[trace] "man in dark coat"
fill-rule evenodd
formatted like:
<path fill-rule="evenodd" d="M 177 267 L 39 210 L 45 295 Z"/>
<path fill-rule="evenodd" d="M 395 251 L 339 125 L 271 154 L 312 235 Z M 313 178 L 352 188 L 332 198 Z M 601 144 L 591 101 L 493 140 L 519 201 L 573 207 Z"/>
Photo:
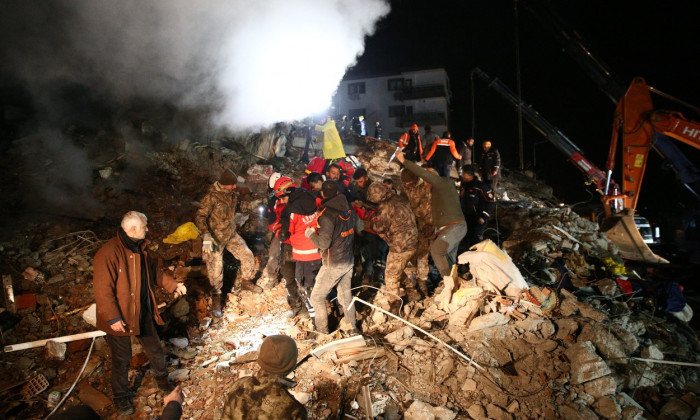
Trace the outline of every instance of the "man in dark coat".
<path fill-rule="evenodd" d="M 350 324 L 350 332 L 357 333 L 354 305 L 348 309 L 352 299 L 351 288 L 351 281 L 354 262 L 353 248 L 355 233 L 361 231 L 364 227 L 357 215 L 350 207 L 345 196 L 338 194 L 338 182 L 328 180 L 323 183 L 321 194 L 323 199 L 319 212 L 318 220 L 316 229 L 308 227 L 305 234 L 318 248 L 322 256 L 322 266 L 317 276 L 314 288 L 311 294 L 311 300 L 315 313 L 316 331 L 326 334 L 329 332 L 328 325 L 328 314 L 326 306 L 326 298 L 334 287 L 337 291 L 338 301 L 344 314 L 346 322 Z"/>
<path fill-rule="evenodd" d="M 462 210 L 466 220 L 468 229 L 466 239 L 468 247 L 482 241 L 487 220 L 490 218 L 495 206 L 495 200 L 490 186 L 477 178 L 475 174 L 477 169 L 472 165 L 464 165 L 462 168 L 462 180 L 459 193 Z"/>
<path fill-rule="evenodd" d="M 147 217 L 142 213 L 131 211 L 124 215 L 117 236 L 105 243 L 95 255 L 93 286 L 96 304 L 97 328 L 107 333 L 105 337 L 110 349 L 112 360 L 112 389 L 115 406 L 120 415 L 129 415 L 135 411 L 130 399 L 128 373 L 132 355 L 131 346 L 131 335 L 139 340 L 149 359 L 151 368 L 159 388 L 170 393 L 174 388 L 168 381 L 168 373 L 163 352 L 155 325 L 165 325 L 158 312 L 158 307 L 153 288 L 154 281 L 170 293 L 186 294 L 186 287 L 158 269 L 156 260 L 151 257 L 146 247 Z"/>

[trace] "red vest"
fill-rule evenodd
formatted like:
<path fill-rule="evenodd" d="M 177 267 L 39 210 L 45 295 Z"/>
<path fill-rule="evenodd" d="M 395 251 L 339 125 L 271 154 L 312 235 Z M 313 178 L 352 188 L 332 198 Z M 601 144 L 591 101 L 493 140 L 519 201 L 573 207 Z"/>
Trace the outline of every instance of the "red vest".
<path fill-rule="evenodd" d="M 305 234 L 306 228 L 310 226 L 315 228 L 316 224 L 317 213 L 310 215 L 303 215 L 292 213 L 290 216 L 290 237 L 289 241 L 292 247 L 292 258 L 297 261 L 314 261 L 322 258 L 317 248 Z"/>

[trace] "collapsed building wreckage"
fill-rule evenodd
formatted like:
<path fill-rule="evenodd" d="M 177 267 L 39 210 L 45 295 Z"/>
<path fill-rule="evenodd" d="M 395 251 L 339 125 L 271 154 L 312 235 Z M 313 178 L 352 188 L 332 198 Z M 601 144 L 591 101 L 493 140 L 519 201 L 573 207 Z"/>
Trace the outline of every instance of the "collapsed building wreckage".
<path fill-rule="evenodd" d="M 208 284 L 201 263 L 201 239 L 163 241 L 192 218 L 205 185 L 216 177 L 218 168 L 229 168 L 241 175 L 238 225 L 261 266 L 266 259 L 269 238 L 260 210 L 267 200 L 267 180 L 274 168 L 298 181 L 303 174 L 304 139 L 294 138 L 294 127 L 281 125 L 268 132 L 239 139 L 225 138 L 204 144 L 186 140 L 156 152 L 123 155 L 111 166 L 97 167 L 92 193 L 103 205 L 102 222 L 72 219 L 58 224 L 38 223 L 24 226 L 22 233 L 2 244 L 4 282 L 14 293 L 14 308 L 0 313 L 3 344 L 0 416 L 7 418 L 39 418 L 55 410 L 61 397 L 65 406 L 86 403 L 104 416 L 115 416 L 109 392 L 110 354 L 103 337 L 48 344 L 31 349 L 9 352 L 19 343 L 93 331 L 88 322 L 92 293 L 92 257 L 103 241 L 113 235 L 119 216 L 133 207 L 149 215 L 150 248 L 190 290 L 184 298 L 160 295 L 167 324 L 162 335 L 171 377 L 185 386 L 185 418 L 218 418 L 227 390 L 235 380 L 256 372 L 256 350 L 266 335 L 282 333 L 295 338 L 301 351 L 292 394 L 307 407 L 311 418 L 377 418 L 391 419 L 634 418 L 689 419 L 700 407 L 696 333 L 682 320 L 689 316 L 675 308 L 675 317 L 646 304 L 646 298 L 628 286 L 640 276 L 624 267 L 616 249 L 593 223 L 582 218 L 567 206 L 554 206 L 550 187 L 513 172 L 503 182 L 511 200 L 499 202 L 496 215 L 480 248 L 461 255 L 450 284 L 433 283 L 431 297 L 405 304 L 397 317 L 372 305 L 378 291 L 360 285 L 354 290 L 362 336 L 343 338 L 344 323 L 336 322 L 337 331 L 325 337 L 314 333 L 312 321 L 287 317 L 286 293 L 282 283 L 258 295 L 232 290 L 222 320 L 208 318 Z M 161 409 L 162 395 L 147 371 L 147 359 L 135 343 L 131 377 L 135 390 L 136 417 L 152 417 Z M 399 181 L 399 163 L 386 164 L 396 146 L 369 138 L 353 138 L 351 146 L 373 180 L 385 173 Z M 148 174 L 136 189 L 120 189 L 119 178 L 136 159 Z M 227 260 L 229 278 L 236 270 L 236 260 Z M 328 307 L 336 316 L 340 313 L 333 300 Z"/>

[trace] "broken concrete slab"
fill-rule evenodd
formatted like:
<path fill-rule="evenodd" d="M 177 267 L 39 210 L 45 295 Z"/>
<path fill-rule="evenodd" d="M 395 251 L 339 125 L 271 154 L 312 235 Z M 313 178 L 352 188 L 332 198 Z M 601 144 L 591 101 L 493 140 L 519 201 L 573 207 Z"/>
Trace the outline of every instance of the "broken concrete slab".
<path fill-rule="evenodd" d="M 457 414 L 444 407 L 434 407 L 421 401 L 415 400 L 404 414 L 404 420 L 454 420 Z"/>
<path fill-rule="evenodd" d="M 579 384 L 599 378 L 610 374 L 610 369 L 602 358 L 596 354 L 594 345 L 589 341 L 579 341 L 566 350 L 565 354 L 571 362 L 571 382 L 574 384 Z"/>

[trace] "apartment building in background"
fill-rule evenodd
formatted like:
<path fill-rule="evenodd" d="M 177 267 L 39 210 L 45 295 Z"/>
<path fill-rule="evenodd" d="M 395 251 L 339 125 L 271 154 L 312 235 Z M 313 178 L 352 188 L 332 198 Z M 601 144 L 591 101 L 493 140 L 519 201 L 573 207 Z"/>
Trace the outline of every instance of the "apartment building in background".
<path fill-rule="evenodd" d="M 418 124 L 422 136 L 425 125 L 431 125 L 432 131 L 440 135 L 448 129 L 449 121 L 450 90 L 447 72 L 442 68 L 437 68 L 384 75 L 346 78 L 340 84 L 334 97 L 332 114 L 338 121 L 344 114 L 349 121 L 356 116 L 364 116 L 368 136 L 374 136 L 375 121 L 379 121 L 383 129 L 383 138 L 396 142 L 401 134 L 413 124 Z"/>

